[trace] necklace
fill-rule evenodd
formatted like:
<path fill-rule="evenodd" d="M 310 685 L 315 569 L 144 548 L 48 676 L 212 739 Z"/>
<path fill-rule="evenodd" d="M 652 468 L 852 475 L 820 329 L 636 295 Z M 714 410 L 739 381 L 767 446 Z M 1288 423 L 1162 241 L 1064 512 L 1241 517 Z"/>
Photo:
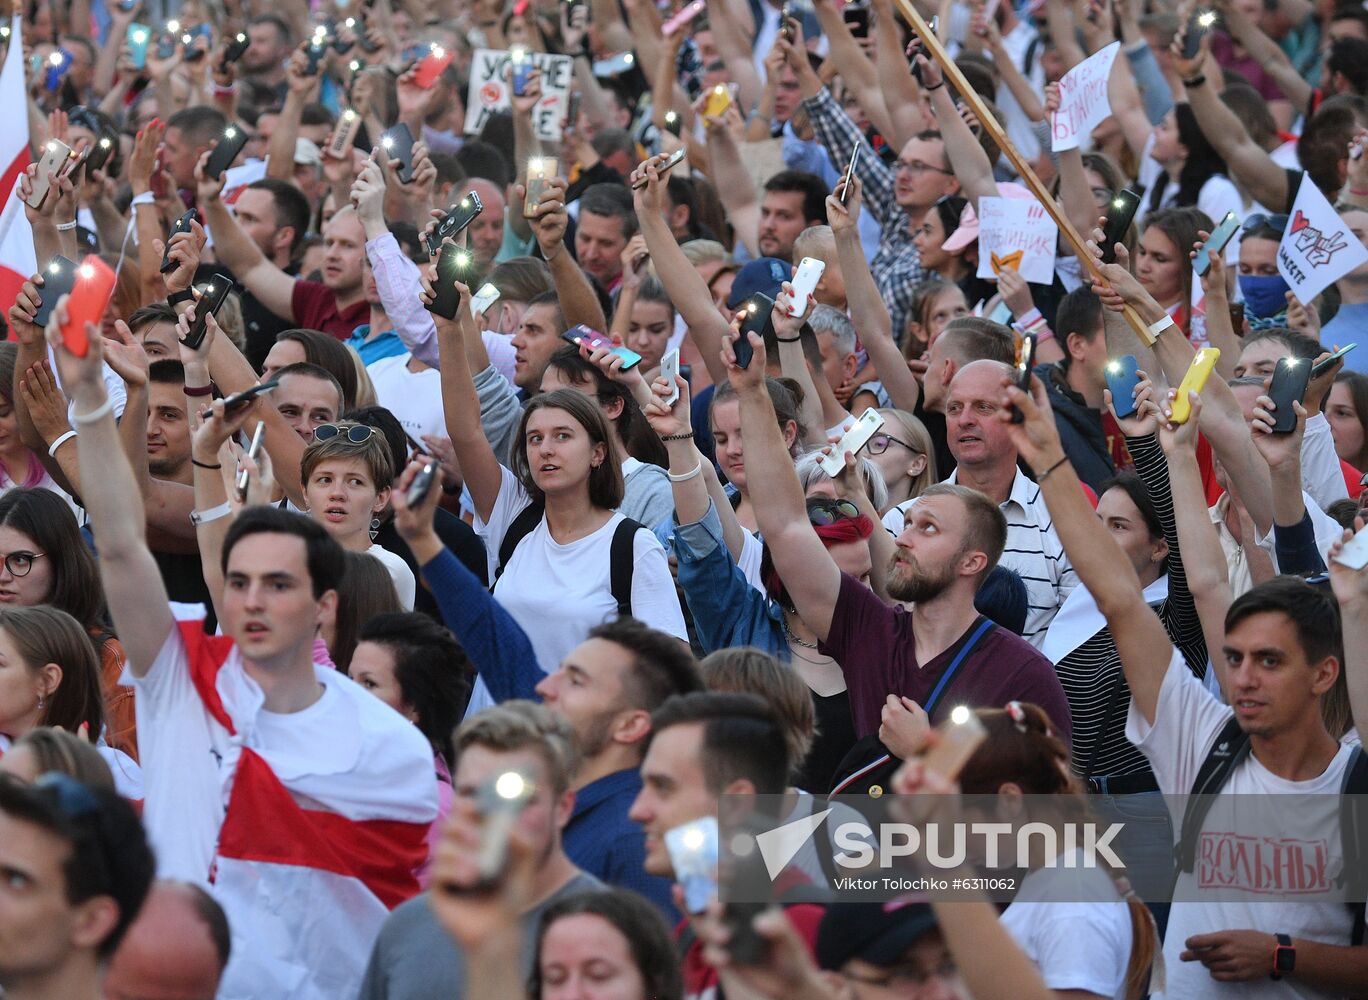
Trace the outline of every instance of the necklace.
<path fill-rule="evenodd" d="M 789 627 L 787 621 L 787 617 L 785 614 L 781 620 L 783 631 L 787 640 L 804 648 L 815 650 L 819 647 L 816 641 L 807 641 L 796 635 Z"/>

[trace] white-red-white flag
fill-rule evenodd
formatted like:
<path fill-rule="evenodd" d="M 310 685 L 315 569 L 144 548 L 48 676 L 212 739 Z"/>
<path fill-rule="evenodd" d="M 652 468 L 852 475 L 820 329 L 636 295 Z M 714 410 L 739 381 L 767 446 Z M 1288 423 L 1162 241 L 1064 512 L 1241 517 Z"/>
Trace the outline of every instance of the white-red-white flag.
<path fill-rule="evenodd" d="M 30 154 L 23 49 L 20 18 L 14 17 L 11 22 L 11 37 L 3 68 L 0 72 L 0 108 L 12 109 L 4 127 L 0 127 L 0 183 L 1 206 L 0 213 L 0 311 L 7 313 L 23 283 L 38 269 L 31 227 L 25 214 L 23 204 L 14 193 L 19 177 L 30 162 Z"/>

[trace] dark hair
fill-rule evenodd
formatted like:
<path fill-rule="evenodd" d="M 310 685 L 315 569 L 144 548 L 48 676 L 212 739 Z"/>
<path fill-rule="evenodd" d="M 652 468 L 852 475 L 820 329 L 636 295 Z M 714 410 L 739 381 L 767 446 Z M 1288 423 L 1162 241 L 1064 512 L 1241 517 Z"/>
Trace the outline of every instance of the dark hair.
<path fill-rule="evenodd" d="M 664 730 L 679 725 L 697 723 L 703 724 L 703 737 L 700 743 L 701 762 L 708 792 L 718 794 L 736 779 L 749 779 L 758 794 L 780 794 L 785 790 L 790 771 L 789 752 L 782 728 L 764 701 L 754 695 L 730 693 L 700 692 L 668 698 L 652 715 L 651 740 Z"/>
<path fill-rule="evenodd" d="M 667 178 L 666 194 L 671 205 L 676 208 L 682 206 L 688 208 L 687 239 L 696 238 L 701 229 L 698 217 L 698 201 L 695 184 L 692 179 L 671 173 Z"/>
<path fill-rule="evenodd" d="M 533 397 L 524 410 L 510 455 L 512 471 L 534 501 L 544 503 L 545 495 L 533 478 L 528 458 L 527 430 L 532 414 L 543 409 L 561 409 L 585 430 L 593 444 L 605 446 L 605 458 L 597 467 L 591 467 L 587 485 L 591 504 L 602 510 L 616 510 L 621 504 L 625 488 L 620 463 L 616 462 L 606 419 L 596 403 L 590 401 L 586 395 L 573 389 L 560 389 Z"/>
<path fill-rule="evenodd" d="M 1056 338 L 1064 348 L 1061 366 L 1066 372 L 1073 360 L 1067 348 L 1069 335 L 1078 334 L 1089 344 L 1093 344 L 1103 330 L 1104 317 L 1100 299 L 1090 287 L 1083 285 L 1063 297 L 1057 309 L 1055 326 Z"/>
<path fill-rule="evenodd" d="M 392 481 L 397 480 L 407 466 L 409 459 L 409 449 L 407 436 L 401 423 L 389 409 L 379 405 L 372 405 L 347 411 L 341 418 L 378 429 L 384 437 L 390 453 L 392 476 Z"/>
<path fill-rule="evenodd" d="M 1143 480 L 1136 473 L 1129 471 L 1122 471 L 1102 483 L 1097 495 L 1100 497 L 1113 488 L 1122 489 L 1138 509 L 1145 523 L 1151 542 L 1164 538 L 1163 526 L 1156 508 Z M 1166 555 L 1160 570 L 1167 571 L 1168 557 Z"/>
<path fill-rule="evenodd" d="M 315 101 L 304 105 L 301 111 L 300 125 L 311 126 L 322 125 L 333 126 L 336 122 L 336 116 L 325 106 Z"/>
<path fill-rule="evenodd" d="M 373 643 L 385 647 L 393 657 L 395 675 L 404 703 L 414 710 L 418 728 L 450 766 L 453 762 L 452 734 L 465 713 L 476 671 L 462 647 L 450 631 L 424 614 L 416 612 L 397 612 L 374 616 L 361 627 L 357 641 Z"/>
<path fill-rule="evenodd" d="M 313 595 L 316 599 L 339 584 L 345 569 L 344 550 L 320 524 L 305 516 L 271 506 L 258 506 L 245 509 L 231 525 L 223 541 L 220 564 L 221 570 L 226 577 L 233 548 L 244 538 L 258 534 L 280 534 L 298 537 L 304 542 L 306 549 L 306 561 Z"/>
<path fill-rule="evenodd" d="M 1263 150 L 1278 136 L 1278 126 L 1269 109 L 1267 101 L 1255 88 L 1241 79 L 1224 87 L 1219 94 L 1220 100 L 1239 117 L 1252 141 Z"/>
<path fill-rule="evenodd" d="M 95 950 L 102 960 L 112 955 L 143 904 L 154 878 L 155 862 L 140 819 L 131 804 L 112 790 L 84 785 L 66 776 L 50 784 L 28 784 L 10 774 L 0 774 L 0 813 L 38 827 L 64 840 L 70 848 L 63 866 L 66 902 L 74 907 L 99 896 L 109 896 L 118 908 L 119 920 Z"/>
<path fill-rule="evenodd" d="M 207 145 L 220 137 L 228 125 L 228 119 L 216 108 L 206 105 L 194 105 L 173 113 L 166 121 L 167 128 L 175 128 L 184 133 L 194 145 Z"/>
<path fill-rule="evenodd" d="M 1350 464 L 1359 469 L 1364 469 L 1368 455 L 1368 376 L 1358 372 L 1344 370 L 1336 376 L 1335 383 L 1345 385 L 1350 395 L 1359 423 L 1365 434 L 1365 443 L 1363 448 Z"/>
<path fill-rule="evenodd" d="M 293 184 L 276 178 L 264 178 L 248 185 L 248 189 L 257 189 L 269 192 L 273 198 L 277 228 L 291 228 L 293 232 L 290 248 L 291 259 L 296 259 L 302 248 L 302 243 L 309 230 L 310 209 L 307 199 Z"/>
<path fill-rule="evenodd" d="M 172 307 L 163 302 L 157 302 L 140 307 L 128 317 L 126 322 L 133 334 L 137 335 L 144 327 L 163 322 L 175 326 L 179 318 Z"/>
<path fill-rule="evenodd" d="M 477 139 L 465 141 L 455 155 L 458 164 L 468 178 L 481 177 L 504 189 L 513 181 L 513 171 L 505 155 L 495 146 L 488 142 Z"/>
<path fill-rule="evenodd" d="M 275 28 L 279 36 L 281 43 L 288 45 L 292 42 L 292 34 L 287 21 L 278 15 L 270 13 L 266 13 L 251 18 L 248 22 L 248 27 L 261 24 L 268 24 Z"/>
<path fill-rule="evenodd" d="M 1257 343 L 1274 340 L 1286 345 L 1295 359 L 1313 360 L 1323 352 L 1321 345 L 1316 339 L 1300 332 L 1284 327 L 1274 327 L 1252 333 L 1242 340 L 1242 351 Z"/>
<path fill-rule="evenodd" d="M 149 379 L 152 384 L 162 384 L 183 385 L 185 381 L 185 370 L 182 362 L 174 359 L 166 358 L 152 361 L 149 367 Z"/>
<path fill-rule="evenodd" d="M 1344 76 L 1355 93 L 1362 95 L 1368 88 L 1368 40 L 1346 37 L 1332 41 L 1326 64 L 1327 70 L 1332 74 L 1338 72 Z"/>
<path fill-rule="evenodd" d="M 620 152 L 635 158 L 636 152 L 635 141 L 626 130 L 614 127 L 601 129 L 591 138 L 591 146 L 595 152 L 602 160 Z"/>
<path fill-rule="evenodd" d="M 528 980 L 528 992 L 531 1000 L 541 1000 L 543 985 L 540 963 L 541 952 L 548 929 L 558 920 L 579 915 L 594 915 L 608 923 L 626 940 L 634 963 L 643 983 L 643 995 L 651 1000 L 683 1000 L 683 985 L 678 950 L 659 909 L 637 893 L 624 889 L 607 887 L 569 895 L 553 902 L 543 911 L 537 933 L 536 954 Z"/>
<path fill-rule="evenodd" d="M 454 187 L 459 186 L 467 180 L 466 172 L 457 156 L 453 153 L 433 151 L 429 153 L 429 158 L 437 172 L 437 185 L 450 184 Z"/>
<path fill-rule="evenodd" d="M 1356 95 L 1337 95 L 1324 101 L 1320 107 L 1304 124 L 1296 150 L 1299 163 L 1310 175 L 1316 186 L 1332 200 L 1337 198 L 1341 187 L 1340 164 L 1347 159 L 1349 143 L 1365 116 L 1365 103 L 1363 98 Z"/>
<path fill-rule="evenodd" d="M 1206 137 L 1190 105 L 1183 101 L 1173 107 L 1179 143 L 1187 149 L 1186 158 L 1179 174 L 1175 206 L 1180 207 L 1196 207 L 1201 189 L 1212 176 L 1226 174 L 1226 164 Z M 1150 210 L 1158 210 L 1167 183 L 1156 183 L 1150 196 Z M 1184 252 L 1192 246 L 1190 242 L 1179 249 Z"/>
<path fill-rule="evenodd" d="M 781 431 L 791 422 L 796 426 L 796 435 L 791 451 L 796 455 L 806 437 L 807 430 L 801 418 L 802 390 L 797 383 L 789 379 L 766 377 L 765 386 L 776 414 Z M 712 411 L 721 403 L 736 399 L 737 395 L 730 382 L 724 382 L 716 388 L 709 406 L 709 416 L 711 420 Z"/>
<path fill-rule="evenodd" d="M 556 326 L 560 332 L 564 332 L 567 325 L 558 294 L 554 289 L 537 295 L 526 303 L 529 309 L 535 306 L 550 305 L 554 311 L 556 322 Z"/>
<path fill-rule="evenodd" d="M 0 495 L 0 526 L 9 527 L 26 535 L 50 559 L 52 586 L 42 601 L 69 614 L 87 630 L 105 629 L 104 593 L 95 561 L 69 505 L 57 494 L 47 489 L 15 487 Z"/>
<path fill-rule="evenodd" d="M 344 570 L 336 588 L 337 606 L 334 618 L 333 638 L 329 648 L 329 654 L 338 669 L 347 674 L 357 644 L 360 630 L 372 618 L 381 614 L 404 611 L 386 564 L 368 553 L 344 551 Z"/>
<path fill-rule="evenodd" d="M 975 609 L 998 625 L 1020 636 L 1024 633 L 1029 610 L 1029 592 L 1019 573 L 999 563 L 989 573 L 975 595 L 974 602 Z"/>
<path fill-rule="evenodd" d="M 1224 628 L 1227 634 L 1248 618 L 1260 613 L 1277 612 L 1288 618 L 1296 631 L 1298 642 L 1307 661 L 1314 664 L 1328 657 L 1337 657 L 1342 667 L 1344 660 L 1340 613 L 1336 601 L 1299 577 L 1283 575 L 1258 585 L 1236 599 L 1226 613 Z"/>
<path fill-rule="evenodd" d="M 958 229 L 964 209 L 968 204 L 968 200 L 961 195 L 951 195 L 940 198 L 932 207 L 941 223 L 944 234 L 947 239 Z"/>
<path fill-rule="evenodd" d="M 764 192 L 798 193 L 803 195 L 803 217 L 806 222 L 815 222 L 824 224 L 826 220 L 826 210 L 825 203 L 829 190 L 817 175 L 805 171 L 793 170 L 783 170 L 769 177 L 763 188 Z"/>
<path fill-rule="evenodd" d="M 629 238 L 636 233 L 638 226 L 632 195 L 627 187 L 621 184 L 612 182 L 602 182 L 590 186 L 584 190 L 580 197 L 580 210 L 581 216 L 585 213 L 620 219 L 623 237 Z"/>
<path fill-rule="evenodd" d="M 624 677 L 624 695 L 630 707 L 653 712 L 670 697 L 702 691 L 704 686 L 697 662 L 677 638 L 652 628 L 631 617 L 621 617 L 591 628 L 587 638 L 611 642 L 632 654 L 633 662 Z"/>
<path fill-rule="evenodd" d="M 308 362 L 299 362 L 279 368 L 275 374 L 276 379 L 282 379 L 287 376 L 301 376 L 311 378 L 331 384 L 337 392 L 339 402 L 338 413 L 342 412 L 344 408 L 344 394 L 342 386 L 331 372 L 319 365 Z"/>
<path fill-rule="evenodd" d="M 316 330 L 296 328 L 283 331 L 276 336 L 276 342 L 291 341 L 301 344 L 307 361 L 328 371 L 340 387 L 342 399 L 342 410 L 350 409 L 355 403 L 358 387 L 356 367 L 347 349 L 340 341 L 328 334 Z"/>
<path fill-rule="evenodd" d="M 607 378 L 600 369 L 582 358 L 577 347 L 567 346 L 556 351 L 548 362 L 547 369 L 555 369 L 574 385 L 583 387 L 596 398 L 600 406 L 606 409 L 615 402 L 621 402 L 620 415 L 610 420 L 623 442 L 627 454 L 642 462 L 668 468 L 668 455 L 664 445 L 652 429 L 631 392 L 624 384 Z"/>

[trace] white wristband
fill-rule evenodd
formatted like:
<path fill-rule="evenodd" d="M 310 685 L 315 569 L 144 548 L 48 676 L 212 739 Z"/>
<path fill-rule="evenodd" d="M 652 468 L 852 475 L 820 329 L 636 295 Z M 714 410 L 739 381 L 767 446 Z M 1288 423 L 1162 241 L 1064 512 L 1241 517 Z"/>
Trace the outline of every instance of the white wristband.
<path fill-rule="evenodd" d="M 701 473 L 702 465 L 702 460 L 700 459 L 699 463 L 689 472 L 679 475 L 667 473 L 670 482 L 675 483 L 685 482 L 696 477 Z"/>
<path fill-rule="evenodd" d="M 87 413 L 73 413 L 70 420 L 78 426 L 96 423 L 112 413 L 113 409 L 112 398 L 107 398 L 102 405 Z"/>
<path fill-rule="evenodd" d="M 55 458 L 57 450 L 68 441 L 77 437 L 77 431 L 73 430 L 68 430 L 56 438 L 49 446 L 48 450 L 49 456 Z"/>
<path fill-rule="evenodd" d="M 1149 326 L 1149 330 L 1152 336 L 1156 338 L 1166 330 L 1177 325 L 1175 321 L 1171 315 L 1167 314 L 1163 317 Z"/>
<path fill-rule="evenodd" d="M 74 230 L 78 225 L 77 220 L 73 219 L 71 221 L 64 223 L 54 225 L 54 227 L 58 232 Z"/>
<path fill-rule="evenodd" d="M 232 506 L 226 501 L 219 505 L 206 511 L 194 511 L 190 512 L 190 520 L 197 526 L 209 523 L 227 516 L 232 513 Z"/>
<path fill-rule="evenodd" d="M 130 203 L 130 207 L 136 207 L 140 205 L 151 205 L 155 204 L 155 195 L 150 191 L 146 191 L 133 197 Z"/>

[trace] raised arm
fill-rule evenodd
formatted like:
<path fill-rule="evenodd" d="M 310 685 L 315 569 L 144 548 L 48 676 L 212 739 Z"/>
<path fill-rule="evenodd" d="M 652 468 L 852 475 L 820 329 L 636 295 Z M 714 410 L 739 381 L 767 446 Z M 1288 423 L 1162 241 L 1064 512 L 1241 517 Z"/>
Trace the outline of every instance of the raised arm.
<path fill-rule="evenodd" d="M 823 640 L 827 639 L 841 586 L 840 570 L 812 528 L 807 515 L 805 498 L 765 384 L 766 353 L 763 340 L 756 332 L 748 335 L 754 354 L 747 368 L 737 368 L 732 347 L 737 335 L 731 334 L 725 354 L 740 404 L 742 433 L 746 443 L 747 476 L 755 495 L 764 497 L 764 502 L 754 504 L 757 524 L 768 545 L 777 570 L 786 587 L 802 620 Z"/>
<path fill-rule="evenodd" d="M 71 355 L 62 342 L 59 324 L 66 319 L 64 306 L 59 304 L 47 331 L 48 341 L 55 353 L 59 374 L 73 400 L 79 461 L 86 487 L 82 497 L 100 553 L 99 568 L 108 606 L 133 675 L 141 678 L 154 662 L 174 625 L 163 577 L 145 541 L 145 516 L 141 497 L 130 467 L 118 444 L 117 429 L 102 373 L 102 337 L 95 324 L 86 324 L 90 347 L 84 359 Z"/>
<path fill-rule="evenodd" d="M 1343 668 L 1347 684 L 1351 713 L 1362 731 L 1363 721 L 1368 719 L 1368 568 L 1355 570 L 1337 561 L 1337 557 L 1353 533 L 1346 530 L 1342 541 L 1331 548 L 1328 561 L 1331 584 L 1340 606 L 1344 653 Z M 1356 531 L 1363 531 L 1363 518 L 1356 518 L 1355 526 Z"/>
<path fill-rule="evenodd" d="M 1043 384 L 1034 376 L 1030 396 L 1004 379 L 1004 403 L 1000 415 L 1015 446 L 1033 470 L 1064 549 L 1081 583 L 1088 588 L 1112 633 L 1135 704 L 1147 720 L 1153 723 L 1161 687 L 1174 648 L 1159 618 L 1145 602 L 1138 575 L 1092 508 L 1062 447 Z M 1009 403 L 1025 416 L 1022 424 L 1012 424 Z"/>
<path fill-rule="evenodd" d="M 718 53 L 725 64 L 729 79 L 737 85 L 742 106 L 749 108 L 755 106 L 760 99 L 763 84 L 752 60 L 752 50 L 754 34 L 749 25 L 743 22 L 728 0 L 711 0 L 708 4 L 708 16 Z"/>
<path fill-rule="evenodd" d="M 585 273 L 574 260 L 564 242 L 569 220 L 565 204 L 567 184 L 564 178 L 557 177 L 549 181 L 530 223 L 541 251 L 549 266 L 564 318 L 568 326 L 583 324 L 597 330 L 604 330 L 607 323 L 599 298 Z M 519 189 L 521 199 L 526 192 Z"/>
<path fill-rule="evenodd" d="M 804 450 L 820 447 L 827 443 L 826 428 L 841 422 L 843 418 L 827 408 L 809 367 L 802 344 L 800 331 L 815 302 L 810 299 L 801 305 L 802 311 L 798 317 L 789 316 L 792 299 L 791 285 L 786 281 L 772 311 L 781 374 L 798 385 L 802 398 L 799 409 L 799 418 L 806 431 Z M 831 397 L 832 406 L 849 416 L 835 401 L 827 385 L 827 396 Z"/>
<path fill-rule="evenodd" d="M 286 66 L 287 92 L 269 142 L 267 157 L 267 176 L 292 183 L 294 172 L 295 148 L 301 125 L 303 108 L 319 86 L 320 77 L 317 73 L 311 76 L 305 74 L 308 58 L 305 52 L 310 43 L 305 40 L 292 54 Z"/>
<path fill-rule="evenodd" d="M 1225 29 L 1274 80 L 1287 98 L 1287 102 L 1269 101 L 1270 105 L 1288 103 L 1294 109 L 1308 108 L 1314 91 L 1310 82 L 1304 78 L 1278 44 L 1268 35 L 1236 4 L 1224 2 L 1219 4 Z"/>
<path fill-rule="evenodd" d="M 979 141 L 962 117 L 945 83 L 940 67 L 932 62 L 924 55 L 918 55 L 917 61 L 930 96 L 932 109 L 938 121 L 945 146 L 945 152 L 965 197 L 977 208 L 979 199 L 983 197 L 997 197 L 1000 193 L 987 155 Z"/>
<path fill-rule="evenodd" d="M 721 119 L 704 120 L 711 165 L 711 178 L 737 238 L 752 256 L 759 256 L 758 235 L 760 218 L 759 201 L 754 182 L 742 159 L 731 128 L 738 118 L 738 113 L 734 106 L 728 108 Z"/>

